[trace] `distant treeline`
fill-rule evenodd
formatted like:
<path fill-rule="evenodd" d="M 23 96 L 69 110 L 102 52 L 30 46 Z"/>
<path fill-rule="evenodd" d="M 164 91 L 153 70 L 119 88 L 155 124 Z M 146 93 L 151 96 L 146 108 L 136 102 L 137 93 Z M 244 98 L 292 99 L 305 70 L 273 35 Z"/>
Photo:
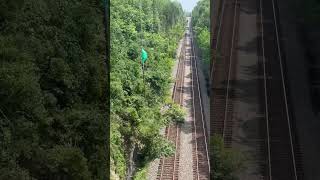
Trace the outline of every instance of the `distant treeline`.
<path fill-rule="evenodd" d="M 208 75 L 208 67 L 210 67 L 210 1 L 208 0 L 200 0 L 195 7 L 192 12 L 192 18 L 193 32 L 194 30 L 197 46 L 199 47 L 201 60 L 202 61 L 204 62 L 206 68 L 203 69 L 206 75 Z"/>

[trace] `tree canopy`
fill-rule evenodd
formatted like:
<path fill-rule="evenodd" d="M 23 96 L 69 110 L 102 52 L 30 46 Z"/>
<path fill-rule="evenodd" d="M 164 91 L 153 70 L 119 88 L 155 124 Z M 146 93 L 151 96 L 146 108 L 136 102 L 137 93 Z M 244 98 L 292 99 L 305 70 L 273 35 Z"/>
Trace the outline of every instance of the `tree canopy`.
<path fill-rule="evenodd" d="M 170 122 L 179 119 L 179 114 L 173 114 L 169 111 L 163 112 L 162 110 L 165 104 L 170 104 L 170 94 L 169 89 L 172 82 L 171 73 L 178 42 L 183 34 L 185 20 L 184 13 L 180 4 L 174 1 L 166 0 L 130 0 L 126 3 L 120 0 L 111 0 L 111 31 L 111 70 L 110 79 L 111 117 L 111 174 L 120 178 L 131 177 L 140 169 L 145 167 L 151 161 L 161 156 L 173 153 L 172 145 L 164 139 L 160 134 L 160 129 Z M 145 75 L 144 79 L 141 63 L 140 53 L 142 48 L 148 53 L 148 59 L 144 65 Z M 173 104 L 171 107 L 176 108 Z"/>
<path fill-rule="evenodd" d="M 0 179 L 105 179 L 108 159 L 106 152 L 106 129 L 107 125 L 106 116 L 106 85 L 105 44 L 103 18 L 103 6 L 102 1 L 94 0 L 69 1 L 61 0 L 2 0 L 0 4 L 0 137 Z"/>
<path fill-rule="evenodd" d="M 205 65 L 203 69 L 206 75 L 208 76 L 208 71 L 209 71 L 208 67 L 210 67 L 210 15 L 210 1 L 208 0 L 200 0 L 195 7 L 192 12 L 192 22 L 193 30 L 195 34 L 195 38 L 197 46 L 199 47 L 201 60 L 203 61 Z"/>

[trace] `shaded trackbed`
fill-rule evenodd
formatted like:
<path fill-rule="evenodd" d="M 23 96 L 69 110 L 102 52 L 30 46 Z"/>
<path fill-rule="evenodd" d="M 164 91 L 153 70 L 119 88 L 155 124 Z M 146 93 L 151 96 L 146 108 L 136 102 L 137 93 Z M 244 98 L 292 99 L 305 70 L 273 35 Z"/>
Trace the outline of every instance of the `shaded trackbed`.
<path fill-rule="evenodd" d="M 261 144 L 262 151 L 261 164 L 260 168 L 264 179 L 272 180 L 294 180 L 303 179 L 301 155 L 295 132 L 294 120 L 290 112 L 290 106 L 287 93 L 285 64 L 283 61 L 285 55 L 281 53 L 281 37 L 278 16 L 277 0 L 260 0 L 257 4 L 257 21 L 258 35 L 257 42 L 258 44 L 257 53 L 259 57 L 258 70 L 258 76 L 259 96 L 264 122 L 262 127 L 259 131 L 263 138 Z M 220 9 L 218 26 L 214 31 L 214 46 L 215 56 L 211 72 L 211 135 L 222 135 L 226 147 L 232 147 L 233 140 L 232 135 L 233 125 L 235 120 L 233 116 L 234 101 L 236 101 L 238 96 L 232 80 L 236 80 L 235 73 L 237 70 L 235 65 L 238 61 L 237 56 L 237 49 L 235 48 L 237 44 L 239 24 L 239 9 L 243 0 L 232 0 L 230 1 L 222 0 Z"/>

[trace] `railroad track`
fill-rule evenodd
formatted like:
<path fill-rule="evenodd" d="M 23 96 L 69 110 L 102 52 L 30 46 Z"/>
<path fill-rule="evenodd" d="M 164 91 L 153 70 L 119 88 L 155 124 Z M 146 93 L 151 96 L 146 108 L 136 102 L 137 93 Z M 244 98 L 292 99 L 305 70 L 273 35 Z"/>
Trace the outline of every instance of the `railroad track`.
<path fill-rule="evenodd" d="M 173 156 L 169 157 L 163 157 L 160 159 L 160 163 L 158 169 L 157 179 L 161 180 L 170 179 L 178 179 L 179 175 L 179 167 L 180 145 L 180 125 L 176 123 L 174 124 L 169 124 L 169 126 L 165 128 L 165 133 L 167 140 L 171 141 L 174 145 L 175 149 L 175 153 Z M 184 40 L 180 54 L 178 66 L 177 70 L 176 79 L 173 90 L 172 98 L 174 102 L 183 106 L 184 79 L 185 65 L 185 42 Z"/>
<path fill-rule="evenodd" d="M 266 133 L 267 139 L 266 143 L 267 151 L 267 179 L 290 179 L 294 180 L 303 179 L 301 155 L 298 143 L 295 134 L 293 119 L 289 110 L 290 106 L 288 102 L 287 95 L 286 79 L 285 72 L 284 55 L 281 50 L 281 45 L 279 19 L 278 18 L 279 10 L 275 0 L 268 1 L 264 0 L 260 0 L 259 4 L 260 22 L 261 48 L 260 50 L 262 55 L 263 65 L 264 94 L 265 106 Z"/>
<path fill-rule="evenodd" d="M 279 11 L 276 0 L 260 0 L 257 7 L 259 16 L 258 25 L 259 33 L 258 37 L 259 45 L 258 53 L 260 56 L 259 64 L 261 72 L 259 80 L 261 83 L 261 104 L 263 108 L 265 123 L 260 131 L 263 132 L 263 136 L 265 140 L 261 143 L 262 155 L 261 168 L 264 179 L 294 180 L 303 179 L 301 154 L 295 133 L 295 128 L 290 111 L 290 105 L 287 98 L 287 92 L 285 71 L 284 56 L 281 51 L 281 39 L 279 21 L 278 17 Z M 222 7 L 221 22 L 225 23 L 224 25 L 220 24 L 218 32 L 217 42 L 221 42 L 223 37 L 224 43 L 220 44 L 216 44 L 215 49 L 221 53 L 221 59 L 216 60 L 214 69 L 211 69 L 212 93 L 212 105 L 211 110 L 212 124 L 211 122 L 212 136 L 217 134 L 222 136 L 226 147 L 231 147 L 232 143 L 233 103 L 235 92 L 231 82 L 234 77 L 234 69 L 233 64 L 238 60 L 234 57 L 234 45 L 237 40 L 237 36 L 235 32 L 237 25 L 237 8 L 239 0 L 233 0 L 233 13 L 229 2 L 222 2 Z M 233 15 L 233 21 L 231 21 L 230 15 Z M 229 16 L 223 15 L 228 13 Z"/>
<path fill-rule="evenodd" d="M 193 179 L 201 180 L 208 180 L 210 173 L 210 166 L 208 152 L 208 142 L 207 133 L 204 120 L 204 113 L 201 100 L 200 88 L 195 53 L 192 36 L 190 36 L 190 27 L 189 27 L 185 37 L 179 61 L 175 84 L 172 97 L 175 103 L 179 103 L 182 107 L 183 103 L 183 88 L 184 80 L 185 62 L 190 63 L 192 82 L 191 92 L 192 96 L 192 115 L 193 119 L 192 121 L 193 125 L 192 130 L 193 149 L 192 153 L 193 161 Z M 157 179 L 178 179 L 179 177 L 180 134 L 180 125 L 176 124 L 172 124 L 167 127 L 165 133 L 167 139 L 172 141 L 175 145 L 176 151 L 175 155 L 170 157 L 160 159 L 160 166 L 159 164 Z"/>
<path fill-rule="evenodd" d="M 210 164 L 209 160 L 208 141 L 208 136 L 204 116 L 203 106 L 202 106 L 200 89 L 198 73 L 197 61 L 197 57 L 195 53 L 195 49 L 193 41 L 193 35 L 194 34 L 190 33 L 189 42 L 190 47 L 187 49 L 191 51 L 190 52 L 191 76 L 192 74 L 192 92 L 193 106 L 192 104 L 193 110 L 193 147 L 193 177 L 198 180 L 201 179 L 206 180 L 210 178 Z M 189 28 L 189 32 L 193 32 L 190 30 Z"/>
<path fill-rule="evenodd" d="M 211 74 L 211 81 L 212 86 L 211 90 L 213 95 L 211 99 L 212 103 L 211 108 L 211 116 L 213 120 L 211 124 L 211 135 L 215 135 L 218 134 L 222 136 L 224 141 L 225 146 L 230 147 L 232 142 L 233 108 L 233 102 L 235 94 L 235 90 L 231 81 L 235 78 L 235 72 L 234 63 L 235 65 L 234 49 L 236 38 L 236 32 L 238 24 L 237 20 L 239 12 L 238 4 L 238 0 L 235 0 L 226 2 L 223 0 L 222 5 L 222 9 L 220 17 L 220 23 L 217 36 L 217 44 L 215 44 L 215 49 L 221 53 L 221 59 L 216 59 L 215 68 L 214 69 L 212 65 Z M 227 43 L 219 44 L 222 40 L 221 38 L 225 38 Z M 228 16 L 223 15 L 228 12 L 232 14 Z M 223 22 L 227 23 L 223 26 Z"/>

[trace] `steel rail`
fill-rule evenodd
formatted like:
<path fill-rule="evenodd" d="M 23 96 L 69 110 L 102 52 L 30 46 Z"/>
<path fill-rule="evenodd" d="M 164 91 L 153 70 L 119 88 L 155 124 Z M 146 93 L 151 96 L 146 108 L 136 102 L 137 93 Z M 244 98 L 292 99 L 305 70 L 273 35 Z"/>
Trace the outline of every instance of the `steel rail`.
<path fill-rule="evenodd" d="M 180 55 L 176 75 L 176 79 L 173 91 L 173 95 L 172 98 L 174 102 L 177 95 L 177 86 L 181 85 L 180 86 L 180 87 L 182 90 L 179 95 L 179 102 L 181 106 L 183 95 L 183 91 L 184 75 L 183 77 L 184 71 L 184 59 L 183 61 Z M 170 123 L 166 129 L 167 131 L 166 135 L 166 139 L 169 140 L 170 134 L 170 129 L 172 128 L 176 128 L 175 141 L 175 147 L 176 151 L 174 157 L 173 164 L 173 168 L 172 179 L 174 179 L 176 167 L 175 167 L 177 156 L 178 138 L 179 134 L 179 130 L 177 126 L 176 127 L 172 126 L 171 128 Z M 165 161 L 166 158 L 162 158 L 161 167 L 160 175 L 160 179 L 162 179 L 164 173 L 164 169 Z M 184 43 L 183 41 L 182 47 L 183 49 L 185 45 L 185 41 Z M 180 54 L 185 51 L 184 50 L 184 49 L 180 51 Z M 183 66 L 182 64 L 183 62 Z"/>
<path fill-rule="evenodd" d="M 222 22 L 224 15 L 225 4 L 225 0 L 222 0 L 222 6 L 221 15 L 219 19 L 219 24 L 217 36 L 217 39 L 215 47 L 216 51 L 218 49 L 218 45 L 220 37 L 221 31 Z M 210 81 L 212 80 L 213 74 L 213 68 L 214 70 L 213 66 L 212 66 L 210 74 Z"/>
<path fill-rule="evenodd" d="M 229 61 L 228 75 L 227 80 L 227 88 L 226 93 L 227 91 L 226 97 L 225 112 L 225 116 L 223 124 L 223 132 L 222 134 L 224 140 L 225 132 L 225 127 L 228 115 L 228 109 L 229 93 L 230 79 L 232 67 L 232 63 L 233 53 L 234 46 L 235 32 L 236 22 L 237 8 L 237 4 L 238 0 L 235 0 L 234 10 L 233 25 L 232 41 L 231 45 L 231 49 Z"/>
<path fill-rule="evenodd" d="M 193 59 L 194 57 L 193 63 L 195 66 L 196 73 L 197 85 L 199 99 L 200 105 L 201 119 L 203 132 L 205 140 L 206 154 L 207 158 L 207 162 L 209 170 L 209 174 L 210 172 L 210 163 L 209 158 L 207 138 L 205 125 L 204 118 L 203 108 L 202 104 L 199 81 L 198 71 L 197 67 L 197 63 L 196 61 L 197 57 L 195 53 L 193 39 L 193 33 L 191 33 L 191 44 L 193 52 Z"/>
<path fill-rule="evenodd" d="M 269 121 L 269 116 L 267 91 L 267 86 L 266 67 L 265 54 L 264 39 L 264 35 L 263 16 L 263 11 L 262 0 L 260 0 L 260 15 L 261 31 L 262 49 L 263 68 L 264 76 L 264 89 L 265 107 L 266 125 L 267 134 L 268 156 L 268 168 L 269 168 L 268 172 L 269 176 L 269 180 L 272 180 L 272 175 L 271 162 L 271 155 L 270 144 L 270 140 Z"/>
<path fill-rule="evenodd" d="M 294 168 L 294 172 L 295 180 L 297 180 L 298 179 L 297 174 L 296 164 L 295 159 L 293 143 L 292 132 L 291 124 L 289 114 L 287 98 L 285 81 L 283 70 L 283 63 L 281 51 L 280 45 L 278 28 L 278 24 L 275 11 L 275 5 L 274 0 L 272 0 L 273 14 L 275 27 L 276 33 L 277 45 L 279 60 L 280 67 L 281 73 L 282 82 L 284 97 L 285 104 L 286 110 L 287 120 L 288 124 L 290 141 L 293 164 Z"/>

